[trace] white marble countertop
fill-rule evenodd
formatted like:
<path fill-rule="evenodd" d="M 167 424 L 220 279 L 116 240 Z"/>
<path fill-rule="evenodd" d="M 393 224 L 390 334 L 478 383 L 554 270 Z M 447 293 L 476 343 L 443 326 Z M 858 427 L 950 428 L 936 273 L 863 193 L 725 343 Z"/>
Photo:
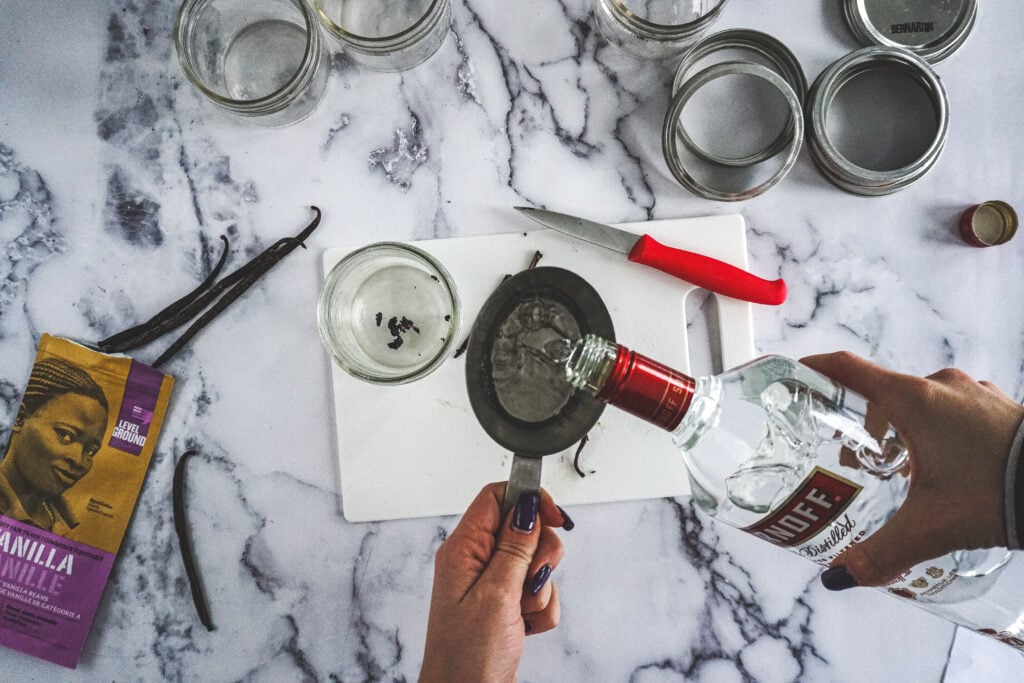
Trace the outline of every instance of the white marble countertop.
<path fill-rule="evenodd" d="M 849 196 L 824 180 L 805 149 L 791 175 L 763 196 L 734 205 L 700 200 L 674 183 L 660 155 L 659 133 L 671 75 L 669 66 L 636 62 L 600 41 L 585 0 L 454 1 L 453 33 L 430 61 L 404 74 L 370 73 L 336 51 L 325 100 L 312 116 L 289 128 L 265 129 L 228 118 L 200 99 L 178 70 L 171 38 L 174 8 L 166 2 L 71 3 L 10 0 L 0 5 L 0 440 L 5 441 L 41 332 L 94 340 L 144 319 L 203 278 L 225 232 L 232 238 L 232 268 L 257 250 L 305 225 L 311 203 L 322 207 L 325 221 L 316 233 L 166 367 L 178 381 L 161 441 L 80 665 L 74 673 L 12 651 L 0 651 L 7 680 L 411 680 L 421 661 L 434 551 L 455 517 L 350 525 L 340 514 L 327 358 L 314 327 L 320 252 L 331 246 L 524 230 L 509 207 L 528 203 L 614 222 L 741 212 L 746 217 L 752 270 L 786 278 L 792 294 L 784 306 L 754 310 L 757 349 L 792 356 L 844 348 L 919 375 L 953 365 L 1024 395 L 1024 237 L 992 250 L 965 247 L 954 230 L 958 215 L 969 205 L 996 198 L 1024 207 L 1024 134 L 1019 124 L 1024 95 L 1017 45 L 1024 11 L 1011 2 L 983 3 L 973 35 L 959 52 L 936 67 L 950 97 L 950 137 L 937 167 L 910 188 L 880 199 Z M 873 590 L 829 594 L 818 584 L 818 567 L 696 515 L 684 499 L 577 506 L 558 577 L 564 604 L 561 627 L 528 641 L 520 672 L 523 680 L 848 680 L 925 681 L 1020 680 L 1024 657 Z M 752 27 L 778 37 L 797 54 L 809 79 L 857 46 L 836 2 L 731 0 L 715 28 Z M 190 444 L 202 449 L 190 468 L 190 518 L 216 631 L 203 630 L 192 607 L 171 519 L 170 486 L 175 461 Z M 156 343 L 137 357 L 151 361 L 160 351 Z"/>

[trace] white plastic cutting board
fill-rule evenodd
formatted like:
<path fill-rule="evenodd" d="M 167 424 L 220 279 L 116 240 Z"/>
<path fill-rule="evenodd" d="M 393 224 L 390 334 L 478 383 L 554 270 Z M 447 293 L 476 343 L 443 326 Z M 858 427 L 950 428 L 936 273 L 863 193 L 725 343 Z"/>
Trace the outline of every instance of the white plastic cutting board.
<path fill-rule="evenodd" d="M 465 388 L 463 356 L 451 359 L 423 380 L 400 386 L 377 386 L 357 380 L 331 364 L 343 513 L 350 523 L 462 513 L 484 483 L 507 479 L 512 454 L 491 440 L 475 420 Z M 452 273 L 463 303 L 460 341 L 466 338 L 481 306 L 505 275 L 525 270 L 536 250 L 544 254 L 539 265 L 563 267 L 580 275 L 598 291 L 610 312 L 618 341 L 646 355 L 685 372 L 689 370 L 684 299 L 696 287 L 652 269 L 628 262 L 625 256 L 545 229 L 536 231 L 416 242 L 416 246 L 432 254 Z M 576 448 L 544 457 L 542 484 L 562 506 L 568 505 L 686 495 L 689 487 L 682 459 L 666 433 L 609 406 L 591 432 L 579 460 L 586 477 L 581 479 L 572 465 Z M 745 226 L 742 216 L 732 215 L 625 224 L 619 227 L 651 236 L 665 243 L 709 255 L 747 270 Z M 723 366 L 728 368 L 751 359 L 754 355 L 751 304 L 717 296 Z M 323 260 L 324 275 L 346 254 L 357 247 L 326 249 Z M 510 227 L 524 221 L 512 217 Z"/>

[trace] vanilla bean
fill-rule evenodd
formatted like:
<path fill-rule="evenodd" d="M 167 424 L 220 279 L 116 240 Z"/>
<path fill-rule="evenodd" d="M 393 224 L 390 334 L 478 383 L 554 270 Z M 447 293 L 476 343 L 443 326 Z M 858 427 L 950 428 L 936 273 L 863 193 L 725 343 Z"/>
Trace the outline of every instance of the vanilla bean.
<path fill-rule="evenodd" d="M 266 258 L 266 251 L 259 255 L 230 274 L 202 293 L 186 306 L 181 308 L 148 329 L 119 345 L 115 348 L 101 347 L 104 351 L 113 352 L 122 352 L 145 345 L 184 324 L 205 308 L 220 295 L 241 280 L 255 268 L 259 267 Z"/>
<path fill-rule="evenodd" d="M 465 353 L 467 349 L 469 341 L 469 337 L 466 337 L 453 354 L 452 358 L 458 358 Z"/>
<path fill-rule="evenodd" d="M 589 434 L 585 434 L 580 441 L 573 460 L 573 466 L 577 473 L 581 478 L 585 478 L 586 475 L 581 468 L 579 464 L 579 459 L 584 447 L 589 440 Z"/>
<path fill-rule="evenodd" d="M 151 366 L 158 367 L 171 358 L 207 324 L 215 318 L 284 257 L 298 246 L 305 248 L 304 241 L 319 224 L 322 215 L 320 209 L 313 206 L 316 216 L 298 236 L 281 239 L 236 272 L 244 271 L 241 276 L 232 282 L 233 286 L 189 327 L 180 337 L 168 347 Z M 225 281 L 231 278 L 234 274 L 225 278 Z"/>
<path fill-rule="evenodd" d="M 467 336 L 453 354 L 452 358 L 458 358 L 466 352 L 470 338 Z M 536 250 L 527 267 L 527 270 L 531 270 L 535 268 L 543 255 L 539 250 Z M 501 280 L 500 285 L 512 277 L 511 274 L 506 273 Z"/>
<path fill-rule="evenodd" d="M 218 282 L 190 304 L 146 331 L 116 348 L 103 349 L 110 352 L 130 350 L 147 344 L 184 324 L 209 305 L 220 295 L 242 280 L 255 268 L 259 267 L 266 257 L 261 254 Z"/>
<path fill-rule="evenodd" d="M 196 454 L 196 450 L 188 450 L 180 458 L 175 468 L 172 489 L 172 503 L 174 524 L 181 554 L 193 601 L 201 623 L 210 631 L 215 630 L 204 595 L 192 549 L 191 539 L 185 513 L 185 498 L 184 483 L 186 462 Z"/>
<path fill-rule="evenodd" d="M 171 317 L 185 309 L 206 291 L 216 280 L 226 262 L 229 248 L 229 243 L 225 235 L 220 236 L 224 246 L 218 261 L 209 275 L 196 287 L 188 293 L 162 310 L 145 322 L 127 329 L 98 342 L 97 346 L 102 350 L 109 352 L 117 352 L 133 348 L 139 344 L 132 344 L 133 340 L 146 334 L 154 328 L 163 326 Z"/>

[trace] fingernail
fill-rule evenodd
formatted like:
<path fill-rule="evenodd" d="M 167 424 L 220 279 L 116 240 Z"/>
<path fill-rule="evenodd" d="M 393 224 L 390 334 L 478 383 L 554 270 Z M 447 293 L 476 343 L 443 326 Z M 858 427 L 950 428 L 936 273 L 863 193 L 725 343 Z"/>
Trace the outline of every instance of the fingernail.
<path fill-rule="evenodd" d="M 534 529 L 539 508 L 539 492 L 535 490 L 521 493 L 516 503 L 512 521 L 512 525 L 515 530 L 528 533 Z"/>
<path fill-rule="evenodd" d="M 546 583 L 552 571 L 552 567 L 550 565 L 544 564 L 537 572 L 531 581 L 530 585 L 531 595 L 537 595 Z"/>
<path fill-rule="evenodd" d="M 859 585 L 852 575 L 848 572 L 845 566 L 840 565 L 824 571 L 820 578 L 824 587 L 832 591 L 839 591 L 848 589 Z"/>
<path fill-rule="evenodd" d="M 562 529 L 566 531 L 572 531 L 575 527 L 575 523 L 565 511 L 564 509 L 559 506 L 556 506 L 562 516 L 563 520 Z"/>
<path fill-rule="evenodd" d="M 533 629 L 531 622 L 525 620 L 524 624 L 525 632 L 528 633 L 532 631 Z"/>

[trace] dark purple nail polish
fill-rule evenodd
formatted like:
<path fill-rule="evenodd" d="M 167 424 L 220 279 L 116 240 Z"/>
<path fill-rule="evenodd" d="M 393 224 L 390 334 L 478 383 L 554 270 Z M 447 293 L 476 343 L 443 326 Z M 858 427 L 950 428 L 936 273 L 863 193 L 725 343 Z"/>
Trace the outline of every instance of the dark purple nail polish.
<path fill-rule="evenodd" d="M 556 506 L 562 516 L 563 520 L 562 529 L 566 531 L 572 531 L 575 527 L 575 523 L 565 511 L 564 509 L 559 506 Z"/>
<path fill-rule="evenodd" d="M 552 571 L 552 566 L 545 564 L 537 571 L 530 583 L 530 590 L 532 595 L 537 595 L 546 583 Z"/>
<path fill-rule="evenodd" d="M 513 529 L 523 532 L 529 533 L 534 529 L 539 508 L 539 491 L 534 490 L 521 493 L 516 503 L 512 520 Z"/>
<path fill-rule="evenodd" d="M 840 565 L 824 571 L 820 578 L 824 587 L 832 591 L 839 591 L 848 589 L 859 585 L 852 575 L 850 575 L 845 566 Z"/>

